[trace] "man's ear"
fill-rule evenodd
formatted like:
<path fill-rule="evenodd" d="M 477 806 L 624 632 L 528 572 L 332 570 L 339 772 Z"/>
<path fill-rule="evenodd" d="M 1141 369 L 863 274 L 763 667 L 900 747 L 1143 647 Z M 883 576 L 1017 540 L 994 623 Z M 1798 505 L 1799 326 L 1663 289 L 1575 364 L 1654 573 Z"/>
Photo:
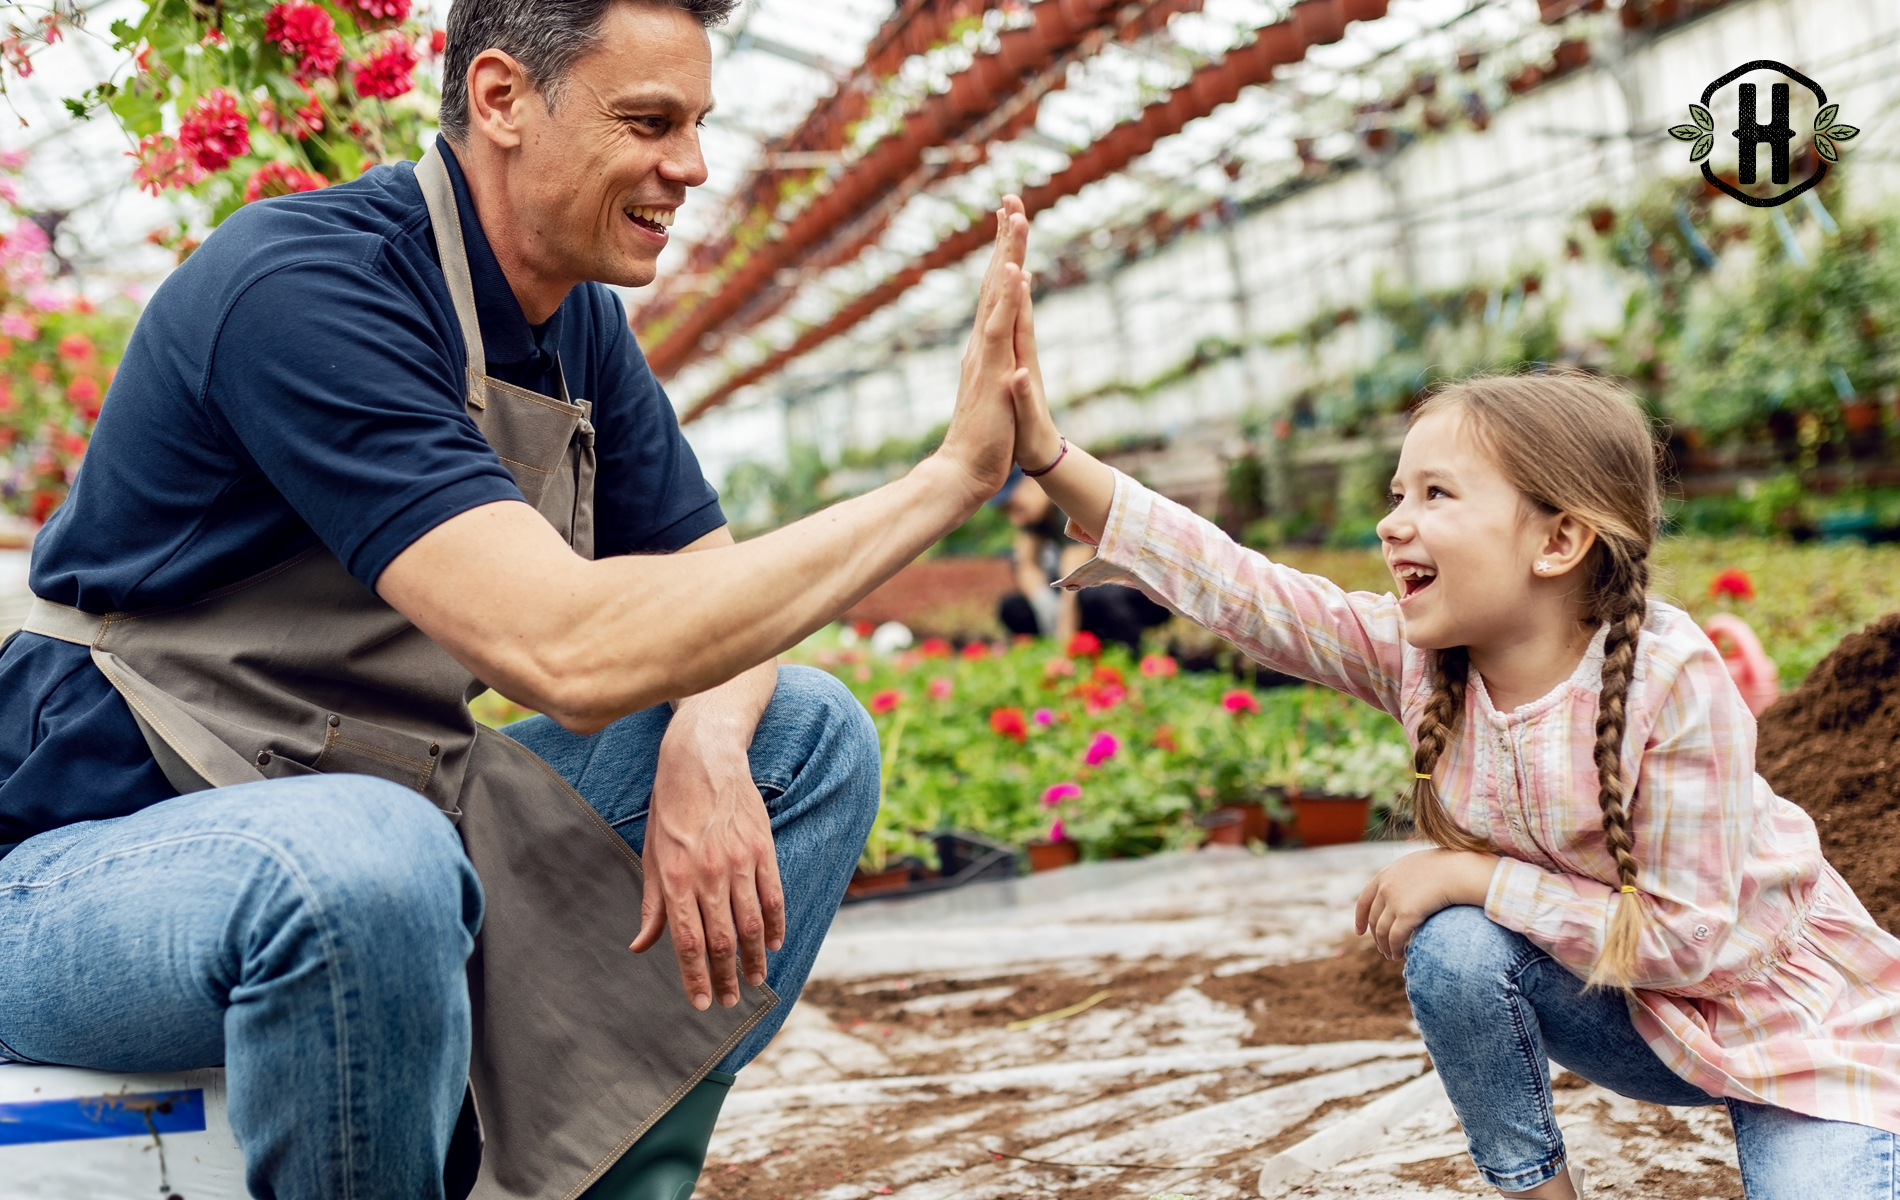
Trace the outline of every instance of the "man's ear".
<path fill-rule="evenodd" d="M 514 150 L 524 141 L 526 124 L 543 102 L 538 90 L 534 88 L 520 64 L 505 52 L 490 47 L 478 55 L 469 67 L 468 88 L 471 136 L 483 136 L 499 150 Z"/>
<path fill-rule="evenodd" d="M 1536 576 L 1543 578 L 1556 578 L 1569 573 L 1585 561 L 1596 542 L 1596 530 L 1568 513 L 1559 513 L 1549 518 L 1533 571 Z"/>

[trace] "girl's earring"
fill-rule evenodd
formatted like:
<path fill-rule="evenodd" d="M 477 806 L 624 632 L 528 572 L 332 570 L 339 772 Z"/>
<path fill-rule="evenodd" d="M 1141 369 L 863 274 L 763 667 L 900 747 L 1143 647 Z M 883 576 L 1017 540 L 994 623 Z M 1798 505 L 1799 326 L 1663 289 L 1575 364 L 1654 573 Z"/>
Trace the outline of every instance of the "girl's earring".
<path fill-rule="evenodd" d="M 1535 565 L 1535 569 L 1539 574 L 1546 573 L 1550 570 L 1550 563 L 1546 560 L 1538 560 Z"/>

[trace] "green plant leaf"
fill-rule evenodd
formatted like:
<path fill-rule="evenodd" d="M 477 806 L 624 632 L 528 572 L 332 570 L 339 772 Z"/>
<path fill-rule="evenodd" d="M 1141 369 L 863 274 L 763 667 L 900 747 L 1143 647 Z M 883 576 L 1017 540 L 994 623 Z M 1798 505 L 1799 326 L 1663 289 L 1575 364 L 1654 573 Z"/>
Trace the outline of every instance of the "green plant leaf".
<path fill-rule="evenodd" d="M 1817 133 L 1828 129 L 1833 123 L 1839 111 L 1840 105 L 1837 103 L 1828 105 L 1819 110 L 1815 118 L 1813 128 Z"/>
<path fill-rule="evenodd" d="M 1837 142 L 1850 140 L 1858 135 L 1860 131 L 1857 127 L 1837 124 L 1827 128 L 1826 136 Z"/>
<path fill-rule="evenodd" d="M 1838 151 L 1834 143 L 1827 134 L 1817 132 L 1813 138 L 1814 147 L 1821 158 L 1830 163 L 1837 163 L 1839 159 Z"/>
<path fill-rule="evenodd" d="M 1700 162 L 1707 158 L 1712 152 L 1714 139 L 1713 134 L 1703 134 L 1692 148 L 1691 155 L 1691 162 Z"/>
<path fill-rule="evenodd" d="M 129 87 L 120 91 L 110 102 L 109 106 L 123 123 L 126 129 L 136 137 L 141 138 L 162 132 L 163 116 L 158 100 L 144 89 Z"/>
<path fill-rule="evenodd" d="M 1707 108 L 1699 104 L 1691 103 L 1689 107 L 1694 122 L 1704 131 L 1713 131 L 1715 126 L 1713 116 Z"/>
<path fill-rule="evenodd" d="M 1681 125 L 1669 128 L 1669 134 L 1674 138 L 1681 141 L 1692 142 L 1703 136 L 1704 131 L 1699 125 Z"/>

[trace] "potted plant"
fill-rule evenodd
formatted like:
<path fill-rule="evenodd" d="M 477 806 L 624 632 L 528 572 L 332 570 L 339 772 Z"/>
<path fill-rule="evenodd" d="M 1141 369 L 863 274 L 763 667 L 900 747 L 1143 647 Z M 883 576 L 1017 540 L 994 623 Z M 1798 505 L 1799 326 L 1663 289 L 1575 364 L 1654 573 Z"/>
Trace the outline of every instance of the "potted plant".
<path fill-rule="evenodd" d="M 1081 857 L 1079 844 L 1066 839 L 1059 840 L 1037 839 L 1028 843 L 1027 850 L 1030 872 L 1035 873 L 1059 869 L 1077 864 Z"/>
<path fill-rule="evenodd" d="M 1362 841 L 1376 800 L 1389 805 L 1407 784 L 1412 762 L 1408 749 L 1400 744 L 1370 740 L 1355 730 L 1342 741 L 1303 748 L 1292 771 L 1296 784 L 1287 797 L 1294 812 L 1294 831 L 1308 847 Z"/>

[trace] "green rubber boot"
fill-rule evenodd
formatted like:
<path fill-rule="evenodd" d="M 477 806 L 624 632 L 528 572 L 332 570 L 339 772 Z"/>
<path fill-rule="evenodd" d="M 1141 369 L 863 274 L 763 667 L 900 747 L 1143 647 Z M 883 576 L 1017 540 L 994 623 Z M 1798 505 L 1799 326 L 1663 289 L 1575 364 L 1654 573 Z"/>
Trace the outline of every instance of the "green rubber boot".
<path fill-rule="evenodd" d="M 709 1142 L 725 1097 L 737 1076 L 714 1070 L 668 1111 L 584 1194 L 580 1200 L 689 1200 L 703 1168 Z"/>

